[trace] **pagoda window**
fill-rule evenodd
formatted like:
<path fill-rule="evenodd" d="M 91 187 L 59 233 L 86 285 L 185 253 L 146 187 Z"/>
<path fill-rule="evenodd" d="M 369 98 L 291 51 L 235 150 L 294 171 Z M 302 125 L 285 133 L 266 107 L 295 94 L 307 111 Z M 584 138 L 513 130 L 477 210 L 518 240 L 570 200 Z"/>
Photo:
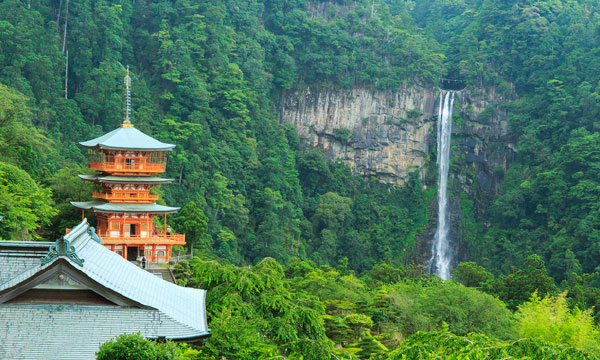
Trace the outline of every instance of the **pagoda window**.
<path fill-rule="evenodd" d="M 165 255 L 165 251 L 157 251 L 157 257 L 164 257 Z"/>
<path fill-rule="evenodd" d="M 111 227 L 110 236 L 113 237 L 119 237 L 120 235 L 120 223 L 118 222 L 113 222 L 111 223 Z"/>
<path fill-rule="evenodd" d="M 148 236 L 148 223 L 146 222 L 142 222 L 140 225 L 140 230 L 141 228 L 140 235 L 141 237 L 145 237 Z"/>

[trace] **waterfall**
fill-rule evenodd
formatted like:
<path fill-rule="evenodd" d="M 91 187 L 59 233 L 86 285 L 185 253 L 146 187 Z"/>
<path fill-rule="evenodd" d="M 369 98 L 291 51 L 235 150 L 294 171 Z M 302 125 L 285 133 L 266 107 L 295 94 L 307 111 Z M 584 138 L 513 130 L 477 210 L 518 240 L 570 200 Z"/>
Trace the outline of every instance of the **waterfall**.
<path fill-rule="evenodd" d="M 447 92 L 444 99 L 441 91 L 440 97 L 437 127 L 437 162 L 439 167 L 438 182 L 438 225 L 432 245 L 432 254 L 429 264 L 429 272 L 437 274 L 444 280 L 450 279 L 450 267 L 452 259 L 452 253 L 449 242 L 449 232 L 450 228 L 447 205 L 448 203 L 447 192 L 447 188 L 449 169 L 449 159 L 450 155 L 452 123 L 451 124 L 454 99 L 454 93 Z"/>

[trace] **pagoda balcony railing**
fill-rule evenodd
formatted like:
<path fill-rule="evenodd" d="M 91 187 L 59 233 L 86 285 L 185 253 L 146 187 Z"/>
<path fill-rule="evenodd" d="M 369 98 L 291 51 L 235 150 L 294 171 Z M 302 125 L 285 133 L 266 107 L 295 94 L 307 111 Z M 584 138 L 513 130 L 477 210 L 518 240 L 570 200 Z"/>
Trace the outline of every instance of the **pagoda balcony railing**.
<path fill-rule="evenodd" d="M 185 245 L 185 234 L 155 234 L 148 236 L 131 235 L 127 236 L 112 236 L 112 237 L 105 233 L 99 233 L 98 235 L 102 240 L 103 245 L 117 244 L 134 245 L 150 245 L 154 244 L 167 245 Z"/>
<path fill-rule="evenodd" d="M 158 195 L 149 194 L 145 191 L 144 192 L 130 193 L 107 193 L 93 192 L 93 198 L 104 199 L 113 202 L 133 202 L 131 201 L 140 202 L 150 202 L 155 201 L 159 199 Z"/>
<path fill-rule="evenodd" d="M 92 161 L 88 162 L 89 168 L 95 170 L 108 172 L 123 173 L 160 173 L 165 172 L 166 167 L 166 163 L 146 163 L 142 162 L 134 163 L 108 162 L 99 162 Z"/>

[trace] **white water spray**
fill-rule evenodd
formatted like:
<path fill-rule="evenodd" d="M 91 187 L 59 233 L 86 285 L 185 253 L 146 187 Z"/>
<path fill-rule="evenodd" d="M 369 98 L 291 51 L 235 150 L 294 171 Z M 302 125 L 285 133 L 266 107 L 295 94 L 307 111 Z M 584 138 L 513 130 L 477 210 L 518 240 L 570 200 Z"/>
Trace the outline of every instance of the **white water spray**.
<path fill-rule="evenodd" d="M 452 123 L 451 123 L 454 99 L 454 93 L 447 92 L 444 100 L 441 92 L 437 126 L 437 162 L 439 166 L 438 189 L 438 225 L 432 245 L 432 254 L 429 264 L 429 272 L 437 274 L 444 280 L 450 279 L 450 267 L 452 259 L 452 253 L 449 242 L 449 232 L 450 228 L 449 224 L 447 204 L 448 204 L 447 193 L 447 185 L 448 181 L 451 140 Z"/>

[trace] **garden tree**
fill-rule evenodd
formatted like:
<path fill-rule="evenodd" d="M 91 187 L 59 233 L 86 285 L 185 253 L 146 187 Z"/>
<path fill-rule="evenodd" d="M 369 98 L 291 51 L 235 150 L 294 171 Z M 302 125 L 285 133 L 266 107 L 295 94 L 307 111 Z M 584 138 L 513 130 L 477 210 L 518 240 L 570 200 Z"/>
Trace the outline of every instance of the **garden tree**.
<path fill-rule="evenodd" d="M 182 356 L 181 352 L 177 347 L 175 343 L 168 341 L 164 343 L 157 343 L 144 338 L 138 333 L 132 334 L 123 334 L 112 340 L 101 345 L 96 355 L 96 360 L 183 360 L 187 358 Z"/>
<path fill-rule="evenodd" d="M 344 317 L 343 322 L 351 329 L 355 341 L 361 341 L 361 336 L 365 331 L 369 329 L 373 326 L 373 322 L 369 316 L 362 314 L 358 313 L 354 313 Z"/>
<path fill-rule="evenodd" d="M 409 337 L 398 349 L 391 351 L 389 355 L 374 357 L 375 360 L 415 360 L 438 359 L 486 359 L 517 359 L 526 360 L 530 359 L 549 360 L 557 359 L 566 360 L 592 360 L 596 357 L 567 345 L 553 345 L 541 341 L 528 339 L 520 339 L 514 342 L 500 343 L 494 341 L 483 335 L 474 333 L 464 336 L 458 336 L 446 331 L 425 333 L 420 332 Z"/>
<path fill-rule="evenodd" d="M 359 358 L 366 359 L 370 359 L 372 355 L 381 353 L 385 353 L 389 350 L 375 338 L 366 330 L 361 336 L 360 341 L 355 345 L 361 349 L 357 354 Z"/>
<path fill-rule="evenodd" d="M 489 292 L 495 295 L 506 303 L 508 308 L 514 310 L 521 304 L 527 301 L 536 290 L 539 296 L 545 296 L 554 294 L 558 291 L 553 280 L 547 273 L 544 262 L 538 255 L 531 255 L 525 261 L 522 269 L 515 269 L 511 274 L 498 278 L 489 285 Z"/>
<path fill-rule="evenodd" d="M 501 301 L 475 288 L 465 287 L 453 281 L 442 282 L 435 276 L 428 278 L 419 273 L 416 277 L 403 276 L 384 285 L 374 285 L 371 277 L 367 275 L 357 279 L 352 272 L 344 276 L 328 266 L 318 268 L 312 263 L 296 259 L 284 270 L 272 259 L 266 259 L 253 267 L 238 267 L 195 258 L 180 263 L 173 269 L 181 284 L 209 289 L 208 295 L 209 327 L 214 331 L 203 350 L 205 356 L 247 358 L 265 356 L 281 356 L 289 358 L 329 358 L 333 353 L 338 358 L 401 359 L 403 354 L 408 358 L 423 359 L 474 356 L 552 359 L 559 353 L 566 359 L 596 359 L 593 347 L 581 348 L 584 352 L 577 350 L 581 344 L 590 344 L 590 339 L 596 339 L 590 311 L 568 310 L 565 294 L 558 303 L 555 299 L 530 301 L 519 309 L 516 325 L 513 316 Z M 542 339 L 533 332 L 542 334 L 555 329 L 554 339 Z M 546 342 L 562 338 L 562 344 L 550 344 Z M 443 332 L 427 332 L 441 328 L 445 328 Z M 531 336 L 520 332 L 527 328 Z"/>
<path fill-rule="evenodd" d="M 590 310 L 582 311 L 575 307 L 572 311 L 567 307 L 566 291 L 555 297 L 547 296 L 542 299 L 535 292 L 529 301 L 520 305 L 517 313 L 518 329 L 519 336 L 559 344 L 567 344 L 576 348 L 596 355 L 600 355 L 600 347 L 599 332 L 594 323 Z"/>
<path fill-rule="evenodd" d="M 0 222 L 0 239 L 11 240 L 37 240 L 41 236 L 36 231 L 42 226 L 48 226 L 51 222 L 52 217 L 57 214 L 51 195 L 51 190 L 38 184 L 24 171 L 15 166 L 0 161 L 0 214 L 3 218 Z"/>
<path fill-rule="evenodd" d="M 384 311 L 386 316 L 382 321 L 381 328 L 389 330 L 394 329 L 407 336 L 419 331 L 431 331 L 446 323 L 450 331 L 458 335 L 465 335 L 471 332 L 482 333 L 497 339 L 509 339 L 513 334 L 511 314 L 500 300 L 472 288 L 468 288 L 451 281 L 450 282 L 426 284 L 412 283 L 405 284 L 399 283 L 386 288 L 387 295 L 385 301 L 379 300 L 377 308 Z"/>
<path fill-rule="evenodd" d="M 189 201 L 180 211 L 175 219 L 173 220 L 176 230 L 186 235 L 186 242 L 191 254 L 193 255 L 193 249 L 198 240 L 200 240 L 204 234 L 207 228 L 207 224 L 208 220 L 203 211 L 197 206 L 195 202 Z"/>
<path fill-rule="evenodd" d="M 474 262 L 464 262 L 459 264 L 456 268 L 451 271 L 452 276 L 455 280 L 468 287 L 480 287 L 484 286 L 494 280 L 494 278 L 492 274 L 486 271 L 484 267 L 478 265 Z"/>
<path fill-rule="evenodd" d="M 240 359 L 254 359 L 264 357 L 287 356 L 291 358 L 315 359 L 330 359 L 333 350 L 323 328 L 323 305 L 313 297 L 293 292 L 285 281 L 283 269 L 274 259 L 266 258 L 253 267 L 238 268 L 231 265 L 221 265 L 213 261 L 203 261 L 194 256 L 190 261 L 178 263 L 174 270 L 178 276 L 184 273 L 189 274 L 181 281 L 189 286 L 208 289 L 207 305 L 208 315 L 211 320 L 212 335 L 206 342 L 205 346 L 208 354 L 217 357 L 234 357 Z M 191 267 L 192 273 L 182 271 L 187 265 Z"/>

